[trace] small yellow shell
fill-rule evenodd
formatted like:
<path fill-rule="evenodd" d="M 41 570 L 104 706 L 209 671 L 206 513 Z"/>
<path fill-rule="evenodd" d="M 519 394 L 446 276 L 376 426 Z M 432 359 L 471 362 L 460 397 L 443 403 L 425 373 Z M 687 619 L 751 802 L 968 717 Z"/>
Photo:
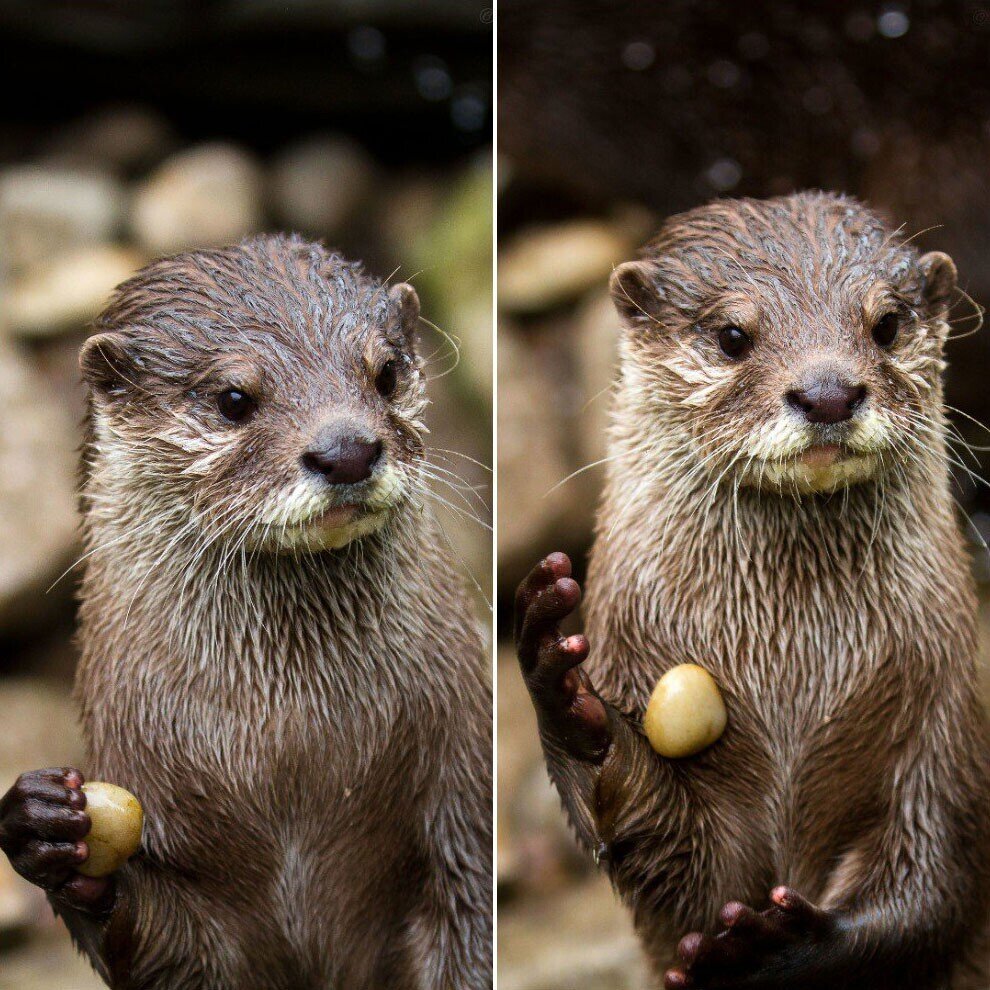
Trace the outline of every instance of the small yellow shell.
<path fill-rule="evenodd" d="M 103 782 L 91 781 L 81 786 L 87 797 L 86 811 L 91 821 L 91 828 L 85 839 L 89 849 L 88 859 L 78 867 L 78 872 L 91 877 L 103 877 L 119 869 L 140 846 L 143 824 L 143 810 L 137 798 L 128 791 L 115 785 Z"/>
<path fill-rule="evenodd" d="M 694 664 L 683 664 L 672 668 L 660 678 L 650 698 L 643 719 L 644 730 L 654 750 L 666 758 L 681 758 L 694 755 L 711 745 L 723 734 L 727 720 L 726 708 L 715 680 L 704 668 Z"/>

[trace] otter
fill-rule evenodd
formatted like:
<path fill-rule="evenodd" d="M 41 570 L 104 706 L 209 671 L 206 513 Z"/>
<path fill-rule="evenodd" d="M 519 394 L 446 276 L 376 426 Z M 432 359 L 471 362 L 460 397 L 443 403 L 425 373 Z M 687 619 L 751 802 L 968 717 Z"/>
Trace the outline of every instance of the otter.
<path fill-rule="evenodd" d="M 860 202 L 812 191 L 764 201 L 720 200 L 670 219 L 638 259 L 616 268 L 610 286 L 623 323 L 607 478 L 590 562 L 585 635 L 562 635 L 558 623 L 577 608 L 582 594 L 564 554 L 548 555 L 519 587 L 516 626 L 519 659 L 536 708 L 549 770 L 581 842 L 596 854 L 629 907 L 655 974 L 668 990 L 731 988 L 986 988 L 990 958 L 987 924 L 990 887 L 988 734 L 976 679 L 975 592 L 952 500 L 941 382 L 947 310 L 958 276 L 947 254 L 918 252 Z M 639 721 L 658 676 L 684 661 L 706 666 L 723 690 L 730 718 L 724 735 L 708 751 L 684 761 L 663 760 L 648 746 Z"/>
<path fill-rule="evenodd" d="M 424 426 L 425 372 L 415 344 L 420 302 L 408 283 L 388 287 L 338 255 L 294 237 L 261 236 L 231 248 L 193 252 L 154 262 L 118 289 L 80 353 L 89 405 L 81 491 L 87 559 L 81 592 L 77 689 L 89 752 L 89 774 L 133 790 L 146 808 L 142 851 L 108 881 L 79 876 L 88 825 L 80 770 L 62 767 L 23 775 L 0 806 L 0 841 L 18 871 L 42 887 L 108 984 L 115 988 L 480 990 L 491 986 L 491 728 L 488 662 L 467 595 L 426 506 Z"/>

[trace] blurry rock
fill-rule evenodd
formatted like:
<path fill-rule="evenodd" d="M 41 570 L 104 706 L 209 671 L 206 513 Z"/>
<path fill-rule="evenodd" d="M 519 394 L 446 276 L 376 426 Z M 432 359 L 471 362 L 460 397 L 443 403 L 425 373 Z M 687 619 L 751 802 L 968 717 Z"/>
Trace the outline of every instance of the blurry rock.
<path fill-rule="evenodd" d="M 622 907 L 603 876 L 596 876 L 565 893 L 539 899 L 499 914 L 498 938 L 499 944 L 498 990 L 645 990 L 649 985 L 645 965 L 626 909 Z"/>
<path fill-rule="evenodd" d="M 388 252 L 409 276 L 414 270 L 411 266 L 414 260 L 409 251 L 414 251 L 418 254 L 422 249 L 418 242 L 435 221 L 444 180 L 444 174 L 428 172 L 409 175 L 393 176 L 376 193 L 378 204 L 378 215 L 376 225 L 380 230 Z"/>
<path fill-rule="evenodd" d="M 113 237 L 121 220 L 124 203 L 124 189 L 108 174 L 29 165 L 8 167 L 0 170 L 0 229 L 3 233 L 3 263 L 9 272 L 16 275 L 36 264 L 47 262 L 52 254 L 100 243 Z"/>
<path fill-rule="evenodd" d="M 95 245 L 62 255 L 46 266 L 37 266 L 11 286 L 4 308 L 10 333 L 27 337 L 42 337 L 80 328 L 91 320 L 103 307 L 113 289 L 137 270 L 142 264 L 142 256 L 133 250 L 109 245 Z"/>
<path fill-rule="evenodd" d="M 5 952 L 0 967 L 0 990 L 106 990 L 106 985 L 95 973 L 89 963 L 74 947 L 63 924 L 55 919 L 50 909 L 46 907 L 45 912 L 49 924 L 42 938 L 35 938 Z"/>
<path fill-rule="evenodd" d="M 481 417 L 490 413 L 493 385 L 491 244 L 492 238 L 491 191 L 492 174 L 489 160 L 468 168 L 441 198 L 430 224 L 412 229 L 412 240 L 396 249 L 396 262 L 403 264 L 395 278 L 412 278 L 424 298 L 424 315 L 457 342 L 461 357 L 454 378 Z M 438 353 L 431 373 L 437 375 L 453 367 L 455 353 L 436 332 L 424 326 L 422 335 Z"/>
<path fill-rule="evenodd" d="M 233 243 L 260 228 L 262 221 L 261 201 L 262 175 L 260 167 L 252 157 L 234 145 L 219 143 L 197 145 L 168 159 L 137 189 L 132 207 L 132 225 L 136 240 L 152 255 L 168 254 L 196 247 L 217 246 Z"/>
<path fill-rule="evenodd" d="M 77 441 L 75 427 L 59 397 L 52 393 L 46 381 L 31 370 L 10 345 L 0 343 L 0 420 L 4 424 L 0 434 L 0 632 L 10 632 L 37 620 L 57 605 L 57 599 L 44 593 L 49 584 L 70 563 L 76 543 L 75 471 Z"/>
<path fill-rule="evenodd" d="M 631 256 L 635 242 L 621 225 L 591 220 L 575 220 L 556 225 L 528 229 L 515 236 L 500 251 L 498 275 L 499 303 L 503 311 L 511 313 L 536 312 L 574 300 L 593 285 L 606 283 L 614 267 Z"/>
<path fill-rule="evenodd" d="M 575 434 L 581 439 L 581 459 L 586 465 L 605 457 L 607 428 L 611 401 L 611 386 L 614 380 L 620 327 L 620 321 L 608 291 L 603 289 L 592 296 L 582 305 L 575 317 L 576 332 L 573 336 L 576 357 L 577 383 L 580 407 L 576 412 Z M 595 479 L 597 489 L 604 469 L 596 468 L 589 472 L 589 481 Z"/>
<path fill-rule="evenodd" d="M 431 404 L 427 412 L 427 424 L 430 430 L 427 447 L 428 470 L 434 477 L 427 482 L 430 493 L 427 498 L 442 528 L 445 544 L 461 573 L 463 580 L 478 602 L 486 629 L 490 626 L 489 606 L 492 600 L 491 472 L 485 468 L 490 463 L 492 444 L 489 423 L 474 414 L 447 377 L 430 384 Z"/>
<path fill-rule="evenodd" d="M 177 139 L 168 121 L 151 107 L 133 105 L 107 106 L 84 115 L 60 130 L 50 143 L 45 156 L 47 161 L 83 168 L 96 168 L 122 176 L 130 176 L 148 168 L 168 154 L 176 144 Z"/>
<path fill-rule="evenodd" d="M 359 209 L 365 204 L 375 183 L 377 169 L 373 161 L 360 145 L 344 137 L 333 135 L 320 135 L 286 146 L 272 163 L 270 177 L 270 196 L 272 212 L 280 224 L 292 230 L 316 236 L 338 236 Z"/>
<path fill-rule="evenodd" d="M 561 405 L 556 397 L 561 386 L 551 378 L 546 365 L 533 347 L 509 325 L 499 331 L 498 484 L 498 555 L 500 563 L 500 582 L 512 587 L 522 569 L 539 557 L 545 536 L 555 521 L 568 514 L 572 487 L 564 486 L 550 494 L 550 489 L 569 473 Z"/>
<path fill-rule="evenodd" d="M 524 838 L 518 834 L 516 810 L 519 789 L 528 774 L 542 763 L 542 754 L 532 705 L 519 671 L 514 649 L 508 645 L 500 646 L 497 657 L 498 751 L 497 771 L 498 783 L 498 831 L 497 879 L 501 898 L 507 887 L 514 887 L 525 879 L 524 860 L 521 847 Z"/>
<path fill-rule="evenodd" d="M 39 889 L 26 882 L 16 874 L 6 857 L 0 854 L 0 941 L 12 934 L 22 932 L 34 923 L 43 909 L 44 894 Z"/>
<path fill-rule="evenodd" d="M 559 886 L 577 872 L 583 872 L 590 867 L 590 858 L 579 849 L 566 821 L 558 795 L 551 785 L 545 766 L 532 703 L 519 671 L 514 649 L 504 645 L 498 653 L 498 844 L 498 881 L 500 897 L 547 891 Z"/>
<path fill-rule="evenodd" d="M 68 686 L 34 677 L 25 676 L 0 680 L 0 710 L 3 714 L 3 746 L 0 750 L 0 794 L 5 793 L 22 771 L 50 766 L 77 765 L 84 757 L 84 748 L 75 706 L 71 699 Z"/>
<path fill-rule="evenodd" d="M 591 858 L 577 843 L 563 810 L 559 796 L 550 779 L 542 758 L 520 782 L 511 797 L 511 817 L 513 832 L 517 838 L 517 857 L 522 861 L 524 885 L 536 893 L 545 892 L 570 881 L 574 876 L 590 872 L 594 868 Z"/>

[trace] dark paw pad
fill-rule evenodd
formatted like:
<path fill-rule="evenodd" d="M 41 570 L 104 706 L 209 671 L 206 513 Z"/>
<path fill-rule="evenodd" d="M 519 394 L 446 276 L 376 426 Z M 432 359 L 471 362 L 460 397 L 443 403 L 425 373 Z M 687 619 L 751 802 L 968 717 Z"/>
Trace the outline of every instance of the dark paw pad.
<path fill-rule="evenodd" d="M 823 947 L 834 929 L 835 922 L 832 914 L 813 905 L 790 888 L 779 887 L 770 892 L 771 907 L 760 913 L 739 902 L 729 902 L 719 914 L 725 930 L 714 936 L 694 932 L 683 938 L 678 947 L 681 965 L 666 972 L 664 983 L 666 990 L 718 990 L 729 987 L 768 988 L 777 985 L 785 972 L 791 977 L 797 976 L 798 964 L 813 970 L 816 951 Z"/>
<path fill-rule="evenodd" d="M 562 636 L 559 623 L 578 608 L 581 598 L 581 588 L 571 576 L 570 560 L 563 553 L 553 553 L 539 563 L 523 582 L 517 592 L 515 617 L 517 650 L 523 674 L 535 702 L 542 726 L 573 754 L 584 757 L 600 756 L 608 746 L 608 720 L 606 708 L 579 667 L 588 655 L 589 645 L 584 635 Z"/>
<path fill-rule="evenodd" d="M 15 870 L 26 879 L 45 890 L 57 901 L 89 909 L 104 903 L 110 886 L 107 880 L 82 877 L 75 871 L 90 853 L 84 838 L 90 830 L 90 820 L 85 812 L 86 796 L 82 790 L 83 778 L 77 770 L 70 768 L 54 768 L 23 773 L 0 801 L 0 847 L 8 856 Z"/>

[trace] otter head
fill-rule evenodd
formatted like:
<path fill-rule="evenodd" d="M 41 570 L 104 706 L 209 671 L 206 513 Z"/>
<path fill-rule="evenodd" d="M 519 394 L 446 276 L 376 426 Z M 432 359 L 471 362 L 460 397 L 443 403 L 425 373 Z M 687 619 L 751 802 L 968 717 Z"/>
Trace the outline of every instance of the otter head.
<path fill-rule="evenodd" d="M 880 477 L 940 446 L 942 374 L 947 308 L 957 280 L 953 261 L 941 252 L 921 255 L 885 228 L 877 216 L 853 200 L 814 192 L 765 201 L 718 201 L 670 220 L 639 261 L 623 264 L 612 274 L 611 293 L 623 318 L 622 385 L 625 405 L 641 412 L 635 422 L 645 424 L 644 458 L 652 441 L 661 440 L 698 464 L 696 475 L 783 492 L 826 492 Z"/>
<path fill-rule="evenodd" d="M 420 309 L 415 291 L 405 283 L 387 288 L 335 254 L 295 238 L 266 235 L 227 249 L 194 252 L 154 262 L 119 288 L 81 352 L 81 366 L 89 391 L 91 441 L 87 453 L 89 512 L 98 513 L 119 505 L 145 507 L 141 515 L 204 540 L 227 540 L 249 549 L 307 551 L 337 548 L 382 526 L 408 497 L 422 453 L 424 378 L 413 342 Z M 110 488 L 116 493 L 101 507 L 98 495 Z"/>

